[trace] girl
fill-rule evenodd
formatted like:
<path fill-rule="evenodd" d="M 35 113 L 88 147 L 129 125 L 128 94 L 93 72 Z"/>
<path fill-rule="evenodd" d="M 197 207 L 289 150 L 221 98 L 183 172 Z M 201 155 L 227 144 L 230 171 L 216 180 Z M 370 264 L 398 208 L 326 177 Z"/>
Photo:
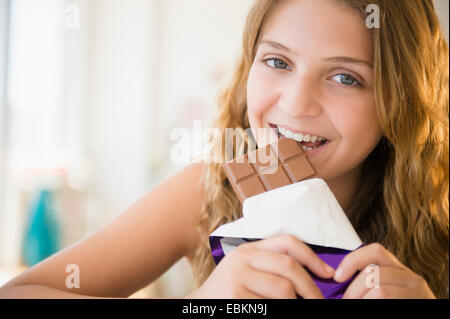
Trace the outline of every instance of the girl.
<path fill-rule="evenodd" d="M 126 297 L 157 278 L 181 257 L 187 256 L 199 285 L 187 298 L 296 298 L 296 293 L 305 298 L 322 298 L 321 294 L 304 267 L 321 277 L 344 281 L 361 270 L 346 292 L 343 298 L 448 298 L 448 47 L 443 37 L 431 0 L 256 0 L 249 13 L 244 32 L 242 55 L 230 83 L 219 97 L 219 113 L 213 126 L 223 131 L 227 128 L 251 128 L 259 147 L 265 146 L 262 137 L 257 135 L 259 128 L 279 127 L 284 135 L 303 140 L 322 138 L 327 141 L 323 146 L 308 151 L 311 162 L 333 192 L 366 246 L 348 254 L 337 269 L 330 269 L 304 244 L 292 236 L 278 236 L 242 245 L 224 258 L 216 268 L 209 249 L 208 235 L 219 226 L 241 217 L 241 205 L 228 183 L 220 163 L 191 165 L 151 191 L 110 224 L 93 235 L 41 262 L 0 288 L 0 297 Z M 66 268 L 69 264 L 79 265 L 81 281 L 76 291 L 65 286 Z M 363 270 L 371 264 L 379 265 L 379 288 L 369 288 L 365 283 L 367 273 Z M 366 8 L 371 3 L 379 7 L 379 28 L 368 28 Z M 211 139 L 214 155 L 222 151 L 224 135 Z"/>

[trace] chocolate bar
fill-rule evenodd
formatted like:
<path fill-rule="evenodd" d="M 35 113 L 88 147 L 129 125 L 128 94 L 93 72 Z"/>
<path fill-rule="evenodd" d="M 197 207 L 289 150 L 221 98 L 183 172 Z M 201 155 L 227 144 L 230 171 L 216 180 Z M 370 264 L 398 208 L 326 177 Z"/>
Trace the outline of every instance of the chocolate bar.
<path fill-rule="evenodd" d="M 260 149 L 255 150 L 231 161 L 225 163 L 223 167 L 228 179 L 241 202 L 250 197 L 270 190 L 291 184 L 310 178 L 316 177 L 317 175 L 306 154 L 297 141 L 287 138 L 281 138 L 281 139 Z"/>

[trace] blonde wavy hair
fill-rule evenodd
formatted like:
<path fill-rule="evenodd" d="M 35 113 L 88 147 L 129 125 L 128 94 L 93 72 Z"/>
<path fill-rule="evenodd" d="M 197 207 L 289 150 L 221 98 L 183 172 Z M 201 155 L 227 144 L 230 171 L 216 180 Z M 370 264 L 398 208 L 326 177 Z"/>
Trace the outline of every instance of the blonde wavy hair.
<path fill-rule="evenodd" d="M 432 0 L 413 0 L 403 1 L 381 0 L 333 0 L 344 6 L 357 9 L 365 20 L 367 16 L 366 7 L 370 4 L 377 4 L 380 9 L 380 28 L 372 29 L 373 34 L 375 79 L 374 92 L 378 117 L 385 135 L 370 155 L 366 158 L 359 190 L 347 214 L 364 243 L 379 242 L 405 265 L 425 279 L 437 298 L 448 298 L 449 210 L 448 194 L 449 190 L 449 108 L 448 75 L 449 66 L 448 45 L 443 35 Z M 223 135 L 211 137 L 212 152 L 231 159 L 248 146 L 248 137 L 244 134 L 241 149 L 233 148 L 233 154 L 225 154 L 225 128 L 249 128 L 246 95 L 246 84 L 267 17 L 280 0 L 256 0 L 248 13 L 244 30 L 241 54 L 231 76 L 217 96 L 218 112 L 211 126 L 221 130 Z M 228 182 L 221 163 L 206 164 L 203 177 L 205 196 L 199 228 L 203 237 L 194 256 L 193 271 L 197 286 L 201 285 L 215 268 L 208 240 L 209 234 L 221 225 L 241 218 L 241 204 Z"/>

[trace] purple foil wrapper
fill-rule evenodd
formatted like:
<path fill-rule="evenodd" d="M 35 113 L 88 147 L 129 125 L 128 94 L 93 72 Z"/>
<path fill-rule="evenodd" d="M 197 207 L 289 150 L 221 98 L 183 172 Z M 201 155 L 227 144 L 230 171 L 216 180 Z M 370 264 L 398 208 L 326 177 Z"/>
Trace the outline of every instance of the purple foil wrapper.
<path fill-rule="evenodd" d="M 324 279 L 317 276 L 306 268 L 305 269 L 310 275 L 322 293 L 325 299 L 341 299 L 345 291 L 349 285 L 358 274 L 358 272 L 345 282 L 339 283 L 332 279 Z M 347 254 L 352 251 L 336 248 L 319 246 L 317 245 L 307 244 L 318 256 L 321 259 L 327 264 L 336 269 Z M 220 240 L 225 237 L 215 236 L 210 236 L 209 239 L 212 255 L 216 264 L 217 265 L 225 255 Z M 261 239 L 253 239 L 239 238 L 247 242 L 259 240 Z M 299 300 L 303 297 L 298 296 Z"/>

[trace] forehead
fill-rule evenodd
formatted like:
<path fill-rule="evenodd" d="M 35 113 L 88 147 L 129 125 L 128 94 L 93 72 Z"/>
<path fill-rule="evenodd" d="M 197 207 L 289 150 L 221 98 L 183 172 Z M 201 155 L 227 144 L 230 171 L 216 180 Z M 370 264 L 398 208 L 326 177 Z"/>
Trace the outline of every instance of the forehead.
<path fill-rule="evenodd" d="M 355 9 L 342 7 L 339 1 L 333 0 L 281 0 L 268 17 L 264 27 L 262 39 L 267 39 L 279 42 L 287 46 L 300 55 L 304 54 L 327 55 L 355 55 L 372 61 L 373 55 L 372 32 L 365 26 L 365 17 Z"/>

